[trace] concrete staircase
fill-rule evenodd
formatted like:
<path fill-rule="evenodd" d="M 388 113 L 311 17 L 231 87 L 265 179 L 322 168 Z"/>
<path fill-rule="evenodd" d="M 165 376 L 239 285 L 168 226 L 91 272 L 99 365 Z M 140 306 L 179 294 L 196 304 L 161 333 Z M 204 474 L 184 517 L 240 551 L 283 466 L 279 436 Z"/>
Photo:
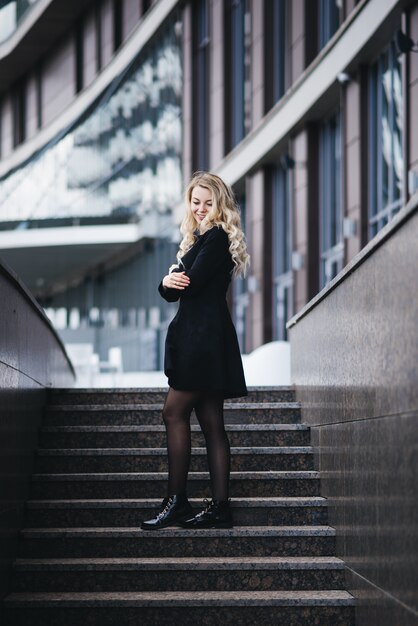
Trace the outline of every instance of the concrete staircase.
<path fill-rule="evenodd" d="M 4 626 L 152 625 L 281 624 L 288 626 L 354 626 L 354 599 L 344 589 L 344 563 L 335 556 L 335 532 L 327 524 L 326 500 L 320 497 L 319 475 L 314 470 L 309 428 L 300 423 L 300 409 L 290 388 L 260 388 L 251 388 L 248 397 L 225 401 L 225 419 L 232 449 L 231 492 L 235 525 L 233 529 L 192 531 L 174 527 L 152 532 L 139 530 L 141 520 L 151 516 L 166 494 L 166 466 L 165 433 L 160 416 L 165 394 L 163 389 L 127 390 L 52 390 L 41 434 L 31 498 L 27 505 L 27 526 L 21 533 L 20 554 L 14 565 L 12 591 L 4 600 Z M 199 427 L 192 421 L 192 459 L 189 494 L 192 504 L 199 508 L 204 497 L 210 497 L 204 442 Z"/>

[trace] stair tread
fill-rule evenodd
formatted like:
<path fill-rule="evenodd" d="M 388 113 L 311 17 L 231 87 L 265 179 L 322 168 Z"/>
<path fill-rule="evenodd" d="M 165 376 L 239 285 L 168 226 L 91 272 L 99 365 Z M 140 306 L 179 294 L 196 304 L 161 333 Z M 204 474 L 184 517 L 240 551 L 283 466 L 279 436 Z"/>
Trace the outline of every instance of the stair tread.
<path fill-rule="evenodd" d="M 167 456 L 167 449 L 159 447 L 151 447 L 149 448 L 46 448 L 38 450 L 38 456 L 73 456 L 77 455 L 88 456 L 94 455 L 129 456 L 133 456 L 137 455 L 142 456 L 150 455 L 155 456 Z M 313 446 L 256 446 L 252 447 L 238 446 L 231 446 L 231 454 L 253 454 L 257 455 L 266 454 L 276 455 L 297 454 L 313 454 Z M 203 447 L 192 447 L 191 450 L 192 455 L 207 455 L 207 450 Z"/>
<path fill-rule="evenodd" d="M 99 480 L 103 481 L 118 480 L 166 480 L 168 476 L 168 472 L 114 472 L 90 473 L 84 472 L 82 473 L 40 473 L 32 475 L 32 481 L 36 482 L 43 481 L 84 481 Z M 284 470 L 282 471 L 231 471 L 230 476 L 231 480 L 238 479 L 272 479 L 276 480 L 281 478 L 292 479 L 319 479 L 319 472 L 312 470 L 298 470 L 288 471 Z M 209 472 L 189 472 L 188 477 L 188 481 L 209 479 Z"/>
<path fill-rule="evenodd" d="M 133 569 L 191 569 L 195 570 L 208 569 L 278 569 L 322 569 L 327 568 L 344 569 L 344 563 L 340 558 L 329 556 L 290 556 L 286 557 L 203 557 L 195 558 L 189 557 L 141 558 L 27 558 L 15 559 L 14 565 L 15 569 L 33 571 L 40 569 L 44 570 L 84 570 L 97 569 L 102 570 Z"/>
<path fill-rule="evenodd" d="M 72 425 L 50 426 L 43 426 L 40 431 L 47 432 L 139 432 L 166 432 L 165 425 L 117 425 Z M 230 431 L 237 431 L 241 432 L 250 431 L 275 431 L 296 430 L 309 431 L 309 425 L 296 423 L 276 424 L 270 424 L 225 424 L 225 430 Z M 191 432 L 201 432 L 200 426 L 196 424 L 191 424 Z"/>
<path fill-rule="evenodd" d="M 213 537 L 226 536 L 230 537 L 259 536 L 335 536 L 335 529 L 327 525 L 310 525 L 306 526 L 239 526 L 229 529 L 184 529 L 174 526 L 158 530 L 143 530 L 137 527 L 84 527 L 46 528 L 26 528 L 21 530 L 21 534 L 25 537 L 39 538 L 47 536 L 56 537 L 72 537 L 89 536 L 112 537 L 163 537 L 171 536 L 188 538 L 192 537 Z"/>
<path fill-rule="evenodd" d="M 82 467 L 97 469 L 165 469 L 161 459 L 168 454 L 165 445 L 165 425 L 154 417 L 164 408 L 163 396 L 170 387 L 146 388 L 77 388 L 48 390 L 50 402 L 46 409 L 48 424 L 40 428 L 41 440 L 48 446 L 37 450 L 39 472 L 32 475 L 32 499 L 26 502 L 30 522 L 20 532 L 22 542 L 19 556 L 13 563 L 16 580 L 15 588 L 4 599 L 4 608 L 22 619 L 28 614 L 53 615 L 60 609 L 88 615 L 100 607 L 101 614 L 146 612 L 175 607 L 183 614 L 183 606 L 191 612 L 208 607 L 209 615 L 220 607 L 231 607 L 233 613 L 251 607 L 249 615 L 274 608 L 274 612 L 324 612 L 332 615 L 352 610 L 355 600 L 349 592 L 341 589 L 345 565 L 343 560 L 335 555 L 336 530 L 327 524 L 327 499 L 319 495 L 282 495 L 287 494 L 319 494 L 319 472 L 312 469 L 231 471 L 230 477 L 237 497 L 231 498 L 231 506 L 243 525 L 227 529 L 184 529 L 176 525 L 155 531 L 143 530 L 136 525 L 139 512 L 160 508 L 162 498 L 155 498 L 156 490 L 168 476 L 167 471 L 86 471 Z M 239 456 L 233 467 L 313 467 L 314 448 L 309 443 L 310 426 L 299 422 L 301 403 L 296 401 L 294 386 L 256 386 L 248 388 L 249 397 L 226 399 L 224 406 L 230 417 L 225 427 L 234 443 L 230 454 Z M 200 482 L 209 480 L 209 471 L 195 471 L 188 474 L 194 498 L 188 499 L 195 510 L 202 507 Z M 207 454 L 199 434 L 192 451 L 194 468 L 206 470 L 201 458 Z M 284 582 L 277 585 L 242 585 L 241 580 L 255 575 Z M 236 578 L 246 590 L 224 591 L 238 586 L 223 583 Z M 178 581 L 176 586 L 159 583 L 169 577 Z M 184 583 L 193 579 L 209 581 L 206 585 Z M 195 419 L 190 431 L 202 433 Z M 150 447 L 127 447 L 130 443 L 136 446 L 142 442 Z M 134 591 L 143 588 L 173 591 Z M 154 582 L 144 585 L 137 583 L 149 579 Z M 251 590 L 271 587 L 275 590 L 259 591 Z M 29 591 L 37 588 L 57 591 Z M 270 445 L 282 441 L 285 445 Z M 82 579 L 83 584 L 71 584 Z"/>
<path fill-rule="evenodd" d="M 215 606 L 248 606 L 265 605 L 270 606 L 291 605 L 354 605 L 354 597 L 346 591 L 328 590 L 323 591 L 307 590 L 305 591 L 246 591 L 198 592 L 98 592 L 93 593 L 81 592 L 70 592 L 48 593 L 44 592 L 32 593 L 25 592 L 9 594 L 5 599 L 6 605 L 13 606 L 24 605 L 45 606 L 50 605 L 63 607 L 68 606 L 157 606 L 194 606 L 200 605 Z"/>
<path fill-rule="evenodd" d="M 159 393 L 168 391 L 169 387 L 167 386 L 153 387 L 88 387 L 80 387 L 62 388 L 56 387 L 47 391 L 50 396 L 61 395 L 75 395 L 79 393 L 86 394 L 92 394 L 101 393 L 105 394 L 132 393 L 144 392 L 149 393 L 154 392 Z M 269 385 L 265 386 L 259 385 L 247 386 L 247 391 L 294 391 L 296 387 L 285 385 Z"/>
<path fill-rule="evenodd" d="M 161 411 L 164 405 L 162 402 L 152 403 L 147 403 L 112 404 L 83 404 L 61 405 L 54 406 L 50 405 L 47 408 L 48 411 L 88 411 L 111 410 L 116 412 L 130 410 L 150 410 Z M 269 401 L 265 402 L 231 402 L 224 405 L 224 409 L 231 410 L 237 409 L 241 410 L 246 409 L 297 409 L 301 408 L 301 402 Z"/>
<path fill-rule="evenodd" d="M 79 507 L 88 508 L 93 508 L 98 507 L 105 508 L 122 507 L 126 508 L 131 507 L 148 507 L 152 508 L 157 507 L 161 504 L 161 499 L 154 499 L 150 498 L 138 499 L 127 498 L 123 499 L 91 499 L 31 500 L 27 502 L 28 508 L 75 508 Z M 248 507 L 255 506 L 271 507 L 278 506 L 319 506 L 323 507 L 327 505 L 327 499 L 320 496 L 287 496 L 289 497 L 249 498 L 231 498 L 232 507 L 237 506 L 244 506 Z M 198 506 L 202 504 L 202 498 L 189 498 L 189 502 L 193 505 Z"/>

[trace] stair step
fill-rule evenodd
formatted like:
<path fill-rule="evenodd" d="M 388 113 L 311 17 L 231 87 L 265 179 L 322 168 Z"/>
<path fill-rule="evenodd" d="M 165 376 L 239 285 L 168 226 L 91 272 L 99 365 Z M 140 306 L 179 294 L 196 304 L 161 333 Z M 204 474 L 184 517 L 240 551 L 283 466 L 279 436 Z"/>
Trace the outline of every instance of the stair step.
<path fill-rule="evenodd" d="M 5 599 L 6 613 L 6 626 L 57 626 L 71 626 L 82 621 L 90 624 L 113 625 L 120 622 L 126 626 L 133 626 L 138 624 L 171 626 L 175 624 L 198 623 L 204 626 L 218 624 L 251 626 L 264 623 L 282 623 L 288 626 L 298 626 L 302 624 L 319 624 L 323 626 L 354 626 L 354 598 L 348 593 L 341 590 L 313 591 L 285 591 L 250 591 L 237 593 L 233 591 L 199 592 L 149 592 L 89 593 L 12 593 Z"/>
<path fill-rule="evenodd" d="M 169 387 L 153 388 L 105 388 L 101 389 L 93 388 L 53 389 L 49 390 L 48 395 L 48 405 L 56 405 L 83 404 L 87 402 L 94 404 L 106 404 L 147 403 L 164 402 Z M 264 402 L 279 401 L 290 402 L 295 401 L 295 391 L 293 387 L 255 386 L 257 387 L 248 387 L 248 395 L 237 398 L 226 399 L 225 404 L 244 402 Z"/>
<path fill-rule="evenodd" d="M 40 429 L 40 448 L 102 448 L 115 447 L 119 448 L 162 447 L 166 446 L 166 434 L 164 425 L 141 425 L 99 426 L 95 425 L 83 426 L 46 426 Z M 238 447 L 259 446 L 305 446 L 310 444 L 310 430 L 308 426 L 301 424 L 227 424 L 226 428 L 231 446 Z M 201 447 L 205 445 L 203 433 L 198 425 L 191 425 L 192 447 Z"/>
<path fill-rule="evenodd" d="M 327 523 L 327 500 L 319 496 L 319 473 L 314 470 L 314 452 L 310 444 L 310 427 L 300 423 L 301 408 L 293 388 L 261 387 L 249 388 L 249 396 L 225 400 L 224 416 L 231 447 L 231 504 L 235 526 L 230 529 L 184 529 L 175 526 L 157 531 L 141 531 L 140 522 L 155 515 L 167 490 L 166 432 L 161 415 L 169 387 L 140 389 L 65 389 L 48 391 L 48 403 L 31 485 L 31 499 L 26 506 L 27 527 L 20 532 L 19 557 L 13 565 L 12 590 L 3 603 L 2 626 L 74 626 L 78 624 L 169 625 L 199 623 L 203 626 L 271 624 L 337 626 L 354 626 L 354 598 L 345 591 L 345 564 L 335 556 L 336 532 Z M 202 509 L 202 497 L 211 497 L 204 436 L 193 412 L 191 421 L 192 453 L 188 485 L 191 504 L 196 511 Z"/>
<path fill-rule="evenodd" d="M 36 467 L 37 472 L 104 472 L 167 471 L 167 448 L 74 448 L 64 449 L 57 449 L 42 449 L 37 452 Z M 231 447 L 231 467 L 232 471 L 249 470 L 313 470 L 313 449 L 308 446 L 293 447 L 277 446 L 275 447 Z M 192 448 L 190 471 L 208 471 L 206 448 Z"/>
<path fill-rule="evenodd" d="M 54 558 L 141 557 L 179 557 L 246 556 L 250 554 L 254 556 L 335 556 L 335 530 L 328 526 L 250 526 L 227 529 L 204 529 L 194 530 L 171 527 L 157 531 L 143 531 L 137 527 L 85 528 L 71 528 L 25 529 L 21 531 L 20 558 Z"/>
<path fill-rule="evenodd" d="M 78 473 L 36 474 L 32 476 L 31 495 L 32 499 L 49 498 L 113 498 L 158 497 L 162 498 L 166 495 L 168 475 L 166 472 L 135 472 L 129 473 Z M 250 471 L 246 472 L 231 472 L 230 479 L 231 497 L 250 497 L 255 493 L 259 496 L 310 496 L 319 495 L 319 473 L 315 471 Z M 190 472 L 188 476 L 188 490 L 191 497 L 210 497 L 210 478 L 208 472 Z"/>
<path fill-rule="evenodd" d="M 335 557 L 231 557 L 221 558 L 217 557 L 196 559 L 183 557 L 159 559 L 152 558 L 140 559 L 131 558 L 97 559 L 19 559 L 14 563 L 13 586 L 14 591 L 49 592 L 60 591 L 85 592 L 93 589 L 97 591 L 181 591 L 192 589 L 196 591 L 216 591 L 249 590 L 253 591 L 295 589 L 344 589 L 344 563 Z"/>
<path fill-rule="evenodd" d="M 102 425 L 121 424 L 130 425 L 161 424 L 163 403 L 133 403 L 129 404 L 78 404 L 51 406 L 45 411 L 45 425 L 86 425 L 93 424 Z M 268 402 L 264 403 L 244 402 L 236 403 L 230 402 L 224 406 L 224 415 L 225 423 L 261 423 L 265 422 L 276 423 L 300 422 L 300 402 Z M 194 409 L 192 415 L 192 420 L 197 423 Z"/>
<path fill-rule="evenodd" d="M 109 499 L 81 500 L 50 500 L 28 501 L 26 517 L 29 527 L 60 527 L 89 526 L 97 527 L 134 526 L 140 520 L 148 518 L 161 505 L 161 500 L 153 499 Z M 327 514 L 326 499 L 319 497 L 293 497 L 231 499 L 232 512 L 235 526 L 262 525 L 322 525 L 327 523 Z M 190 499 L 190 503 L 197 509 L 202 506 L 202 499 Z"/>

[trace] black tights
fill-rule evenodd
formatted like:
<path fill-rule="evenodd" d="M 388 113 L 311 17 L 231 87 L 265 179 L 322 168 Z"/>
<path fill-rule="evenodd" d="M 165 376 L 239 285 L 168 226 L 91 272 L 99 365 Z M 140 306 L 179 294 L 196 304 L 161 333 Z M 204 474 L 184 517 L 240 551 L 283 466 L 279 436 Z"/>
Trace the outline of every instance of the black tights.
<path fill-rule="evenodd" d="M 207 450 L 213 500 L 228 500 L 230 465 L 230 446 L 224 426 L 223 409 L 223 396 L 222 392 L 188 391 L 176 390 L 170 387 L 166 397 L 163 409 L 163 419 L 166 427 L 167 439 L 169 477 L 168 482 L 168 495 L 186 493 L 191 449 L 190 418 L 193 407 L 205 438 Z"/>

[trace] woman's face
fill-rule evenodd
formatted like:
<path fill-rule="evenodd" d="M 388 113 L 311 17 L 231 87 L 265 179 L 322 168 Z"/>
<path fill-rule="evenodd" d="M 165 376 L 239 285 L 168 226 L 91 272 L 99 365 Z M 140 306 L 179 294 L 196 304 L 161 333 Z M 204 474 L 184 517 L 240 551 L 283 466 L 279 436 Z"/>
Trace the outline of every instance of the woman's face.
<path fill-rule="evenodd" d="M 191 196 L 191 209 L 196 222 L 199 226 L 208 213 L 212 210 L 212 193 L 209 189 L 199 186 L 193 188 Z"/>

